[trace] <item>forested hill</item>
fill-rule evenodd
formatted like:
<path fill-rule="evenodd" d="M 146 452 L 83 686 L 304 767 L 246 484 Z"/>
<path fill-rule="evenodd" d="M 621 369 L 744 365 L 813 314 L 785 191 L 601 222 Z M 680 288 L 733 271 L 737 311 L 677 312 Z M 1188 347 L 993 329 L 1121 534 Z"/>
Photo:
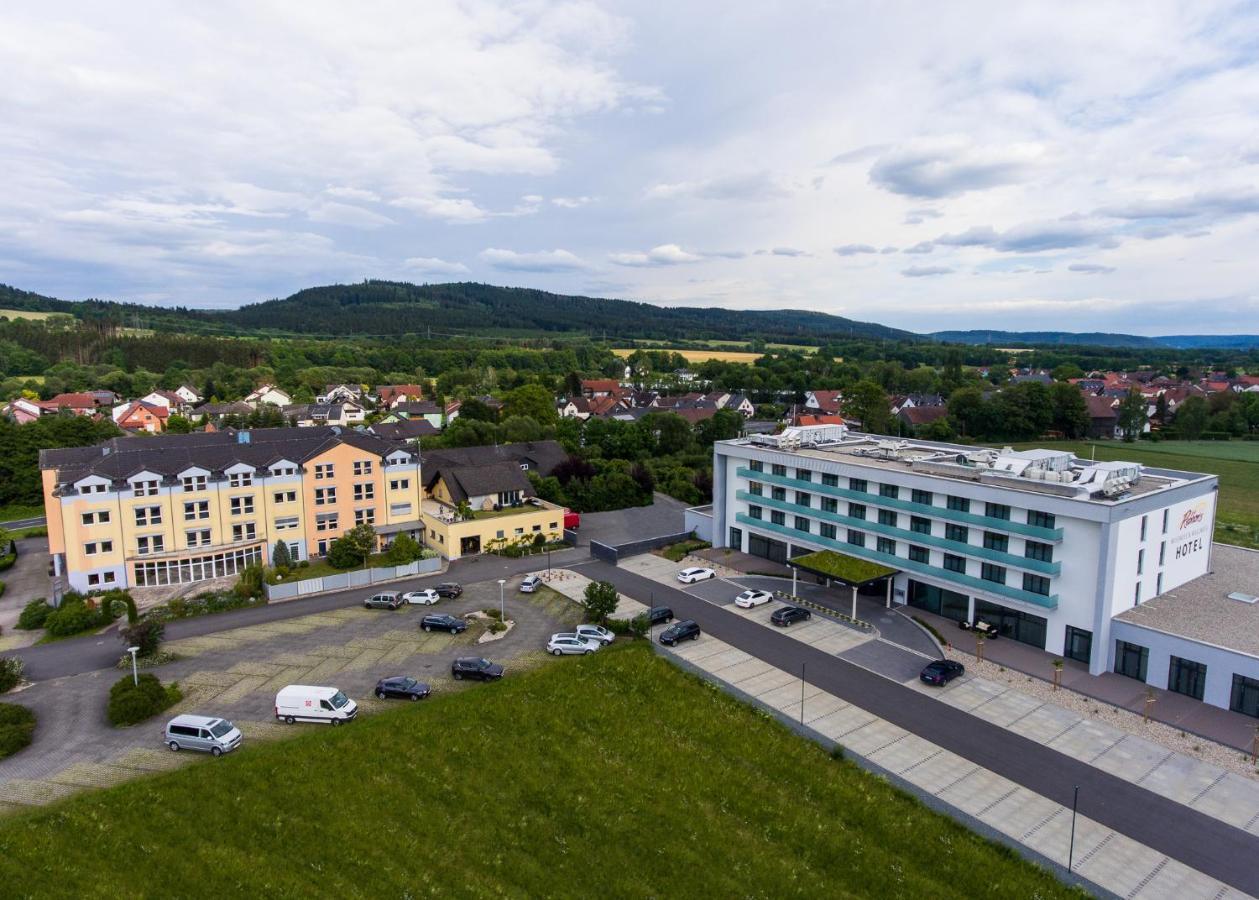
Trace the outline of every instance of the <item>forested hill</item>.
<path fill-rule="evenodd" d="M 1234 349 L 1247 349 L 1259 347 L 1259 335 L 1249 334 L 1225 335 L 1172 335 L 1148 337 L 1121 333 L 1025 332 L 978 330 L 932 332 L 928 337 L 944 342 L 1005 347 L 1020 347 L 1054 345 L 1091 346 L 1114 348 Z"/>

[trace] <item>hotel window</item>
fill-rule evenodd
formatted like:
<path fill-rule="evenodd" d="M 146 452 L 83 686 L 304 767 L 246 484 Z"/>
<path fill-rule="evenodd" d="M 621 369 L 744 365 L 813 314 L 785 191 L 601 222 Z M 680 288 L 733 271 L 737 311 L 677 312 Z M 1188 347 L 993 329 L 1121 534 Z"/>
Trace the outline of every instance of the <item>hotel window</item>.
<path fill-rule="evenodd" d="M 866 519 L 867 507 L 861 504 L 850 503 L 848 506 L 848 513 L 849 517 L 862 520 Z"/>
<path fill-rule="evenodd" d="M 1147 538 L 1148 524 L 1148 516 L 1142 516 L 1140 522 L 1140 535 L 1139 540 L 1144 542 Z"/>
<path fill-rule="evenodd" d="M 1025 543 L 1025 557 L 1045 562 L 1053 562 L 1053 546 L 1049 544 L 1028 540 Z"/>
<path fill-rule="evenodd" d="M 233 525 L 233 541 L 252 540 L 256 538 L 256 527 L 254 522 Z"/>
<path fill-rule="evenodd" d="M 780 501 L 786 501 L 786 489 L 781 487 L 772 487 L 771 491 L 772 499 Z"/>
<path fill-rule="evenodd" d="M 849 489 L 855 492 L 864 493 L 868 493 L 868 483 L 865 479 L 849 478 Z"/>
<path fill-rule="evenodd" d="M 1163 574 L 1159 573 L 1156 578 L 1156 596 L 1161 595 L 1163 591 Z"/>
<path fill-rule="evenodd" d="M 1161 543 L 1159 550 L 1159 566 L 1163 566 L 1165 562 L 1166 543 Z"/>
<path fill-rule="evenodd" d="M 138 507 L 134 508 L 135 524 L 139 526 L 154 525 L 161 524 L 162 520 L 162 508 L 159 506 L 151 506 L 147 507 Z"/>
<path fill-rule="evenodd" d="M 877 539 L 876 546 L 878 552 L 890 555 L 896 555 L 896 542 L 890 539 L 880 537 Z"/>
<path fill-rule="evenodd" d="M 1137 574 L 1139 575 L 1143 574 L 1144 566 L 1144 557 L 1145 553 L 1144 549 L 1138 550 L 1137 565 Z"/>
<path fill-rule="evenodd" d="M 412 503 L 398 503 L 390 505 L 390 516 L 403 516 L 410 515 L 412 511 Z"/>
<path fill-rule="evenodd" d="M 116 577 L 114 572 L 106 572 L 104 573 L 93 573 L 88 575 L 88 586 L 95 586 L 113 584 L 116 582 Z"/>
<path fill-rule="evenodd" d="M 1005 520 L 1009 520 L 1011 516 L 1011 508 L 1007 505 L 987 502 L 985 505 L 985 515 L 990 518 Z"/>
<path fill-rule="evenodd" d="M 524 532 L 522 527 L 518 527 L 513 529 L 514 536 L 521 536 Z"/>
<path fill-rule="evenodd" d="M 295 516 L 291 517 L 286 517 L 275 519 L 275 530 L 280 531 L 297 529 L 299 522 L 298 517 Z"/>
<path fill-rule="evenodd" d="M 1165 534 L 1168 532 L 1169 524 L 1169 519 L 1170 509 L 1164 509 L 1162 515 L 1162 533 Z"/>
<path fill-rule="evenodd" d="M 318 480 L 332 479 L 334 476 L 334 464 L 330 463 L 320 463 L 315 465 L 315 478 Z"/>
<path fill-rule="evenodd" d="M 291 476 L 297 474 L 297 469 L 293 466 L 277 466 L 271 470 L 273 476 Z"/>
<path fill-rule="evenodd" d="M 949 571 L 965 574 L 966 570 L 966 561 L 964 557 L 951 554 L 943 554 L 943 567 Z"/>
<path fill-rule="evenodd" d="M 879 485 L 879 495 L 888 498 L 898 498 L 899 494 L 899 489 L 897 485 L 883 483 Z"/>
<path fill-rule="evenodd" d="M 779 464 L 772 464 L 772 474 L 776 476 L 785 477 L 786 475 L 786 466 Z"/>
<path fill-rule="evenodd" d="M 1168 690 L 1174 692 L 1186 695 L 1201 701 L 1203 699 L 1207 672 L 1206 664 L 1174 656 L 1171 656 L 1169 667 Z"/>
<path fill-rule="evenodd" d="M 251 514 L 254 510 L 254 498 L 251 496 L 237 497 L 230 498 L 230 509 L 231 515 Z"/>
<path fill-rule="evenodd" d="M 1229 710 L 1246 715 L 1259 718 L 1259 680 L 1242 675 L 1234 673 L 1232 677 L 1232 686 Z"/>
<path fill-rule="evenodd" d="M 837 532 L 836 526 L 828 523 L 821 523 L 819 529 L 822 537 L 831 540 L 835 540 Z"/>
<path fill-rule="evenodd" d="M 138 481 L 133 484 L 133 489 L 135 496 L 144 496 L 157 495 L 160 483 L 156 480 L 145 480 L 143 481 Z"/>
<path fill-rule="evenodd" d="M 82 514 L 81 519 L 83 525 L 102 524 L 110 523 L 110 512 L 106 510 L 90 512 Z"/>
<path fill-rule="evenodd" d="M 970 508 L 970 501 L 966 498 L 949 495 L 947 498 L 947 508 L 951 510 L 963 512 L 969 512 Z"/>
<path fill-rule="evenodd" d="M 1134 593 L 1134 606 L 1140 604 L 1142 596 L 1142 584 L 1138 581 L 1135 586 Z"/>
<path fill-rule="evenodd" d="M 928 506 L 933 505 L 933 496 L 932 492 L 918 489 L 913 489 L 911 493 L 911 498 L 914 503 Z"/>
<path fill-rule="evenodd" d="M 336 503 L 336 487 L 328 487 L 326 488 L 315 488 L 315 505 L 326 505 Z"/>
<path fill-rule="evenodd" d="M 1027 514 L 1027 524 L 1040 528 L 1051 529 L 1055 528 L 1055 515 L 1033 510 L 1029 510 Z"/>
<path fill-rule="evenodd" d="M 394 479 L 390 481 L 390 490 L 396 491 L 401 490 L 409 490 L 409 479 Z"/>
<path fill-rule="evenodd" d="M 750 493 L 756 496 L 763 496 L 763 485 L 759 482 L 749 482 L 749 493 Z"/>
<path fill-rule="evenodd" d="M 908 557 L 911 561 L 924 564 L 928 564 L 930 558 L 928 549 L 920 546 L 911 545 L 908 549 Z"/>
<path fill-rule="evenodd" d="M 195 476 L 188 476 L 181 479 L 184 492 L 193 492 L 206 490 L 207 484 L 207 476 L 203 475 L 197 475 Z"/>
<path fill-rule="evenodd" d="M 931 534 L 931 521 L 927 518 L 916 516 L 912 516 L 910 522 L 911 531 L 923 534 Z"/>
<path fill-rule="evenodd" d="M 531 531 L 536 532 L 540 532 L 543 527 L 539 524 L 535 524 L 531 527 Z"/>
<path fill-rule="evenodd" d="M 98 553 L 110 553 L 113 549 L 112 541 L 107 540 L 105 541 L 93 542 L 85 544 L 85 555 L 95 555 Z"/>
<path fill-rule="evenodd" d="M 749 517 L 759 520 L 763 518 L 763 511 L 762 507 L 755 505 L 751 505 L 748 509 L 748 513 Z"/>
<path fill-rule="evenodd" d="M 154 536 L 142 536 L 137 538 L 137 551 L 138 555 L 146 555 L 152 553 L 159 553 L 164 551 L 164 538 L 161 534 Z"/>
<path fill-rule="evenodd" d="M 1116 640 L 1115 667 L 1114 671 L 1119 674 L 1142 681 L 1146 681 L 1149 649 L 1146 647 L 1121 640 Z"/>
<path fill-rule="evenodd" d="M 246 472 L 242 473 L 233 473 L 229 475 L 229 486 L 233 488 L 252 486 L 252 473 Z"/>
<path fill-rule="evenodd" d="M 808 482 L 812 480 L 812 473 L 810 470 L 798 469 L 796 471 L 796 478 L 799 480 Z"/>
<path fill-rule="evenodd" d="M 370 475 L 373 469 L 372 461 L 368 460 L 362 460 L 353 462 L 353 472 L 354 476 Z"/>
<path fill-rule="evenodd" d="M 947 523 L 945 529 L 945 539 L 960 543 L 969 543 L 969 531 L 967 527 L 949 523 Z"/>
<path fill-rule="evenodd" d="M 772 524 L 779 525 L 785 525 L 785 514 L 781 511 L 771 510 L 770 519 Z"/>
<path fill-rule="evenodd" d="M 847 543 L 854 546 L 865 547 L 865 533 L 850 528 L 847 533 Z"/>
<path fill-rule="evenodd" d="M 375 508 L 367 508 L 354 511 L 355 520 L 355 524 L 358 525 L 366 523 L 371 524 L 375 522 Z"/>
<path fill-rule="evenodd" d="M 794 528 L 799 531 L 806 532 L 810 532 L 809 521 L 807 518 L 799 516 L 794 517 Z"/>
<path fill-rule="evenodd" d="M 811 495 L 804 492 L 796 492 L 795 497 L 795 501 L 796 505 L 807 507 L 811 506 Z"/>
<path fill-rule="evenodd" d="M 878 522 L 883 525 L 892 527 L 896 527 L 898 519 L 897 513 L 889 510 L 879 510 L 878 515 Z"/>
<path fill-rule="evenodd" d="M 827 486 L 836 487 L 838 486 L 838 476 L 834 474 L 823 473 L 821 477 L 822 484 Z"/>
<path fill-rule="evenodd" d="M 273 494 L 273 501 L 278 504 L 292 502 L 296 502 L 296 491 L 278 491 Z"/>
<path fill-rule="evenodd" d="M 316 520 L 316 531 L 329 531 L 338 529 L 338 514 L 333 513 L 317 515 Z"/>
<path fill-rule="evenodd" d="M 200 546 L 209 546 L 211 543 L 211 529 L 199 529 L 197 530 L 190 530 L 185 532 L 187 547 L 192 548 Z"/>
<path fill-rule="evenodd" d="M 108 485 L 103 483 L 93 484 L 84 485 L 79 488 L 79 493 L 82 494 L 105 493 L 108 489 Z"/>
<path fill-rule="evenodd" d="M 1048 596 L 1050 589 L 1050 580 L 1046 577 L 1028 573 L 1024 573 L 1023 578 L 1023 590 L 1032 593 L 1043 596 Z"/>
<path fill-rule="evenodd" d="M 1009 539 L 1007 535 L 985 531 L 983 538 L 983 546 L 987 549 L 1005 553 L 1009 548 Z"/>
<path fill-rule="evenodd" d="M 185 521 L 193 521 L 199 519 L 209 519 L 209 502 L 205 500 L 188 502 L 184 502 L 184 517 Z"/>
<path fill-rule="evenodd" d="M 824 497 L 820 499 L 821 508 L 824 512 L 833 513 L 838 513 L 838 503 L 836 499 L 827 497 Z"/>
<path fill-rule="evenodd" d="M 748 468 L 752 471 L 759 472 L 763 472 L 763 462 L 759 460 L 750 460 Z"/>
<path fill-rule="evenodd" d="M 354 501 L 369 500 L 374 498 L 374 484 L 370 483 L 359 483 L 353 485 L 353 497 Z"/>
<path fill-rule="evenodd" d="M 1006 568 L 1001 566 L 988 563 L 981 564 L 981 577 L 983 580 L 999 584 L 1006 584 Z"/>

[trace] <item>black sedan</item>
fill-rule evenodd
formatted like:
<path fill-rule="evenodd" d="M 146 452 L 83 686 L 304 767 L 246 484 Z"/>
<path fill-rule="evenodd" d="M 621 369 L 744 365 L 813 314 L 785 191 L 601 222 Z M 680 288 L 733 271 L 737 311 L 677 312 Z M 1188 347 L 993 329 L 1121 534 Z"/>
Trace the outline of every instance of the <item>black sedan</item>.
<path fill-rule="evenodd" d="M 667 628 L 661 635 L 659 639 L 660 643 L 667 646 L 675 646 L 683 640 L 696 640 L 700 637 L 701 631 L 699 625 L 692 620 L 683 620 Z"/>
<path fill-rule="evenodd" d="M 786 627 L 801 621 L 809 620 L 812 614 L 810 610 L 794 606 L 786 606 L 774 611 L 771 616 L 771 624 L 780 627 Z"/>
<path fill-rule="evenodd" d="M 646 616 L 650 625 L 655 625 L 665 623 L 673 620 L 674 614 L 671 608 L 664 606 L 653 606 L 647 611 Z"/>
<path fill-rule="evenodd" d="M 437 630 L 446 631 L 452 634 L 458 634 L 467 630 L 467 624 L 464 620 L 448 614 L 431 614 L 423 617 L 420 624 L 421 629 L 426 632 Z"/>
<path fill-rule="evenodd" d="M 925 683 L 940 686 L 946 685 L 950 681 L 964 674 L 965 670 L 961 663 L 951 660 L 937 660 L 927 665 L 920 674 L 920 680 Z"/>
<path fill-rule="evenodd" d="M 380 679 L 376 685 L 374 693 L 378 699 L 397 698 L 415 701 L 428 697 L 431 692 L 429 685 L 408 676 L 393 676 Z"/>
<path fill-rule="evenodd" d="M 495 680 L 503 677 L 504 669 L 502 665 L 491 662 L 483 658 L 458 658 L 452 662 L 452 675 L 454 679 L 459 680 L 467 679 L 484 681 Z"/>
<path fill-rule="evenodd" d="M 458 598 L 463 592 L 461 585 L 454 582 L 437 584 L 433 589 L 440 597 L 449 599 Z"/>

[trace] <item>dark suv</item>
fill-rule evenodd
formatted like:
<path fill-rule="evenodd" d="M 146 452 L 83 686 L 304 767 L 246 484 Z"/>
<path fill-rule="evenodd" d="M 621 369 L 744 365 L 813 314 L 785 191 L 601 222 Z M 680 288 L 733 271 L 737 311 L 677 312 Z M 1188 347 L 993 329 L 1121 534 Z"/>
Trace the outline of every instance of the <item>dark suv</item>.
<path fill-rule="evenodd" d="M 421 629 L 426 632 L 437 630 L 446 631 L 452 634 L 458 634 L 467 630 L 467 624 L 464 620 L 448 614 L 430 614 L 423 617 L 420 624 Z"/>
<path fill-rule="evenodd" d="M 800 607 L 792 606 L 785 606 L 773 612 L 770 620 L 773 625 L 781 627 L 785 627 L 801 621 L 805 621 L 811 618 L 811 611 Z"/>
<path fill-rule="evenodd" d="M 650 607 L 646 614 L 649 625 L 655 625 L 665 623 L 673 620 L 674 616 L 673 612 L 670 607 L 660 606 Z"/>
<path fill-rule="evenodd" d="M 440 597 L 453 599 L 458 597 L 462 594 L 463 590 L 460 584 L 452 582 L 435 585 L 433 589 Z"/>
<path fill-rule="evenodd" d="M 683 620 L 667 628 L 660 636 L 660 643 L 669 646 L 673 646 L 686 639 L 695 640 L 700 636 L 701 632 L 700 628 L 694 620 Z"/>
<path fill-rule="evenodd" d="M 938 660 L 930 663 L 920 672 L 920 681 L 928 684 L 942 686 L 955 678 L 962 676 L 965 671 L 963 664 L 952 660 Z"/>
<path fill-rule="evenodd" d="M 504 673 L 503 666 L 482 658 L 459 658 L 453 661 L 451 670 L 453 678 L 457 680 L 469 679 L 485 681 L 494 680 L 502 677 Z"/>

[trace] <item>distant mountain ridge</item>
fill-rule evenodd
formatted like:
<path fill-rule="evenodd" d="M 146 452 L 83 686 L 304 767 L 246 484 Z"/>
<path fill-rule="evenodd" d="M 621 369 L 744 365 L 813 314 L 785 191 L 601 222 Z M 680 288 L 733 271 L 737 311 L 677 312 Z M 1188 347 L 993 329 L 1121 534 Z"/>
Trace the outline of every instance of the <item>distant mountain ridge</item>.
<path fill-rule="evenodd" d="M 1247 349 L 1259 347 L 1259 335 L 1249 334 L 1227 335 L 1174 335 L 1149 337 L 1119 333 L 1091 332 L 1084 333 L 1064 332 L 1026 332 L 979 330 L 954 330 L 930 333 L 928 337 L 945 342 L 978 345 L 990 344 L 1001 347 L 1019 347 L 1039 345 L 1100 346 L 1119 348 L 1228 349 Z"/>

